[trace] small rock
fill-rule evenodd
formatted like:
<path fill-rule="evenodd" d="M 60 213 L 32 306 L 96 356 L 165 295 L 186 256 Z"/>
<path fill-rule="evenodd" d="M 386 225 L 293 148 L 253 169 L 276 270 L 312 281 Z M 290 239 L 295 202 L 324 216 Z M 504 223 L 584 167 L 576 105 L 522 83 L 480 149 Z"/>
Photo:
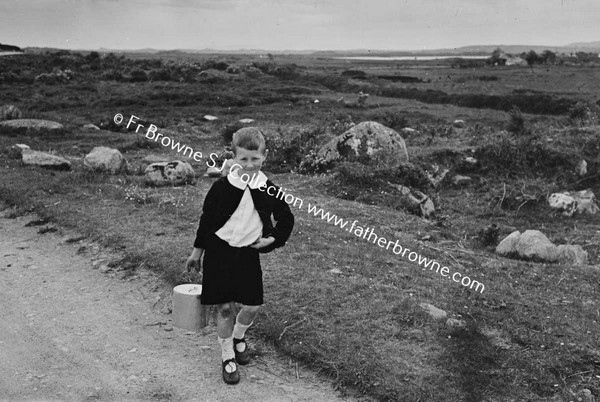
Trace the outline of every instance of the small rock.
<path fill-rule="evenodd" d="M 30 150 L 22 153 L 22 160 L 25 165 L 34 165 L 42 167 L 49 169 L 60 170 L 70 170 L 71 166 L 70 162 L 62 157 L 38 151 Z"/>
<path fill-rule="evenodd" d="M 204 115 L 203 118 L 205 121 L 209 121 L 210 122 L 218 120 L 218 117 L 210 115 Z"/>
<path fill-rule="evenodd" d="M 559 262 L 567 264 L 580 265 L 586 265 L 588 260 L 588 253 L 579 245 L 557 245 L 557 258 Z"/>
<path fill-rule="evenodd" d="M 420 307 L 432 317 L 433 319 L 438 320 L 444 320 L 447 318 L 447 314 L 445 311 L 438 308 L 428 303 L 420 303 Z"/>
<path fill-rule="evenodd" d="M 581 191 L 575 192 L 552 193 L 548 199 L 548 202 L 551 207 L 561 212 L 565 216 L 571 216 L 576 213 L 581 214 L 587 213 L 585 214 L 595 215 L 600 209 L 595 202 L 595 195 L 590 189 Z"/>
<path fill-rule="evenodd" d="M 0 122 L 0 128 L 5 127 L 15 129 L 23 129 L 27 132 L 38 131 L 61 131 L 65 128 L 62 124 L 55 122 L 46 120 L 34 119 L 15 119 L 13 120 L 8 120 Z"/>
<path fill-rule="evenodd" d="M 100 128 L 93 124 L 86 124 L 82 126 L 83 129 L 91 131 L 99 131 L 100 129 Z"/>
<path fill-rule="evenodd" d="M 582 159 L 577 165 L 576 169 L 576 173 L 581 177 L 585 176 L 587 173 L 587 163 L 586 161 Z"/>
<path fill-rule="evenodd" d="M 108 265 L 107 264 L 103 264 L 99 266 L 99 270 L 101 273 L 105 273 L 109 272 L 112 268 Z"/>
<path fill-rule="evenodd" d="M 108 172 L 112 174 L 116 174 L 127 170 L 128 165 L 127 161 L 123 156 L 119 150 L 101 146 L 99 147 L 94 147 L 90 153 L 85 156 L 83 162 L 85 167 L 91 170 L 104 172 Z"/>
<path fill-rule="evenodd" d="M 418 131 L 415 129 L 407 127 L 403 128 L 400 131 L 401 134 L 405 134 L 407 137 L 409 136 L 418 134 Z"/>
<path fill-rule="evenodd" d="M 334 268 L 328 271 L 334 274 L 341 274 L 342 272 L 341 270 L 337 268 Z"/>
<path fill-rule="evenodd" d="M 588 389 L 584 389 L 586 388 L 580 390 L 577 394 L 578 400 L 582 402 L 595 402 L 595 398 L 592 392 Z"/>
<path fill-rule="evenodd" d="M 455 175 L 452 180 L 452 183 L 456 186 L 466 185 L 472 181 L 471 177 L 459 175 Z"/>
<path fill-rule="evenodd" d="M 192 182 L 194 178 L 194 171 L 192 167 L 189 163 L 176 160 L 177 161 L 154 163 L 148 166 L 145 171 L 145 180 L 147 184 L 156 186 L 167 185 L 177 185 L 186 184 Z"/>
<path fill-rule="evenodd" d="M 254 123 L 255 120 L 253 119 L 248 118 L 244 118 L 239 120 L 238 119 L 239 123 L 244 124 L 249 124 Z"/>
<path fill-rule="evenodd" d="M 451 328 L 456 329 L 462 329 L 466 328 L 466 322 L 463 320 L 461 320 L 453 318 L 449 318 L 446 322 L 446 325 Z"/>
<path fill-rule="evenodd" d="M 464 128 L 466 125 L 465 121 L 463 120 L 454 120 L 452 125 L 456 128 Z"/>

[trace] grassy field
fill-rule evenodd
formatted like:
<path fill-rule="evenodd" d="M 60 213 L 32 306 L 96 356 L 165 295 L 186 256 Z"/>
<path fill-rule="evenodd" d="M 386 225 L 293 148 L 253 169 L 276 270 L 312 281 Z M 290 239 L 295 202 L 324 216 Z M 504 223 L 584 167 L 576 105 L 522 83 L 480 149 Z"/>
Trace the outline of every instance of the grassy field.
<path fill-rule="evenodd" d="M 147 60 L 143 57 L 84 56 L 65 54 L 0 57 L 0 105 L 15 104 L 26 118 L 45 118 L 66 125 L 60 133 L 0 131 L 0 150 L 19 142 L 69 158 L 74 166 L 68 173 L 29 167 L 0 153 L 0 199 L 14 208 L 14 216 L 34 210 L 57 225 L 74 228 L 108 247 L 127 251 L 127 258 L 116 262 L 125 277 L 143 265 L 162 274 L 165 280 L 175 285 L 190 252 L 204 197 L 213 180 L 203 177 L 205 163 L 186 158 L 198 172 L 194 186 L 155 188 L 144 186 L 144 157 L 150 154 L 181 158 L 178 154 L 112 123 L 114 114 L 135 115 L 206 155 L 224 149 L 223 133 L 233 131 L 238 118 L 252 118 L 269 133 L 270 155 L 264 170 L 291 194 L 350 221 L 356 220 L 381 235 L 486 285 L 482 293 L 463 287 L 301 210 L 294 211 L 297 223 L 287 247 L 263 256 L 267 306 L 251 332 L 274 344 L 281 352 L 314 368 L 347 392 L 383 400 L 430 401 L 572 401 L 585 388 L 600 397 L 600 301 L 600 217 L 564 217 L 551 211 L 544 198 L 553 191 L 590 189 L 600 195 L 600 130 L 597 119 L 572 108 L 579 101 L 596 102 L 600 96 L 599 66 L 497 67 L 452 68 L 451 61 L 415 63 L 353 62 L 295 56 L 277 56 L 272 60 L 250 56 L 172 56 Z M 397 171 L 383 170 L 376 176 L 355 166 L 316 175 L 301 174 L 298 164 L 310 150 L 351 125 L 366 120 L 375 120 L 398 130 L 407 126 L 418 130 L 405 139 L 415 169 L 434 171 L 436 166 L 473 177 L 470 185 L 458 188 L 446 182 L 439 189 L 423 188 L 436 202 L 436 217 L 428 221 L 403 209 L 384 181 L 403 178 Z M 498 240 L 486 241 L 480 232 L 494 222 L 503 236 L 514 230 L 538 229 L 558 244 L 581 244 L 589 254 L 589 265 L 584 267 L 503 259 L 492 253 Z M 99 144 L 120 149 L 132 167 L 130 173 L 112 176 L 84 171 L 82 157 Z M 418 305 L 427 302 L 466 322 L 463 329 L 432 320 Z M 75 73 L 70 80 L 35 77 L 58 68 Z M 509 115 L 506 105 L 527 104 L 536 112 Z M 572 169 L 582 157 L 588 162 L 588 175 L 578 178 Z M 469 170 L 461 163 L 466 155 L 480 159 L 478 168 Z M 371 94 L 364 107 L 356 103 L 358 90 Z M 87 132 L 80 126 L 91 122 L 104 130 Z M 454 119 L 465 119 L 467 128 L 452 128 Z M 361 79 L 343 73 L 349 69 L 365 72 Z M 220 117 L 215 123 L 202 120 L 205 113 Z"/>

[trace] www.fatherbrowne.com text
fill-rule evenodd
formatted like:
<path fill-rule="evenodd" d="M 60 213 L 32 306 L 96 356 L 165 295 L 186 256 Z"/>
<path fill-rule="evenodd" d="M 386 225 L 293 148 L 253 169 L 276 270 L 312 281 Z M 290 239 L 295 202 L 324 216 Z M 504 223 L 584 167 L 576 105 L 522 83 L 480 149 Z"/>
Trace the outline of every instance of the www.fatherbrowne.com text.
<path fill-rule="evenodd" d="M 314 205 L 308 203 L 307 211 L 314 216 L 333 224 L 352 233 L 356 236 L 371 242 L 387 250 L 391 249 L 393 253 L 407 259 L 412 262 L 416 262 L 424 270 L 428 269 L 434 271 L 442 276 L 469 288 L 482 293 L 485 288 L 484 284 L 465 276 L 458 272 L 451 273 L 450 269 L 435 260 L 424 257 L 418 253 L 400 245 L 397 240 L 388 240 L 383 237 L 377 235 L 372 228 L 364 228 L 358 224 L 357 220 L 351 222 L 326 212 Z M 267 186 L 265 182 L 258 186 L 259 191 L 265 191 L 270 195 L 285 201 L 289 205 L 302 209 L 303 205 L 303 200 L 288 193 L 282 188 L 277 188 L 273 186 Z M 240 176 L 242 182 L 249 184 L 258 179 L 256 175 L 251 176 L 244 174 Z"/>

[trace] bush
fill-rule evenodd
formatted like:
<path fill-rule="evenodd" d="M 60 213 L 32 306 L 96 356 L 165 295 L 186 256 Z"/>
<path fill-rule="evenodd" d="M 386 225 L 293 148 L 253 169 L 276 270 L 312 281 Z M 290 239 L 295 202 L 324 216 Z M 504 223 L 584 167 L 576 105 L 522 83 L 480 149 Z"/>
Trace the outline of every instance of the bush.
<path fill-rule="evenodd" d="M 303 158 L 299 165 L 298 172 L 302 174 L 315 174 L 324 173 L 328 171 L 333 168 L 334 164 L 332 161 L 327 161 L 321 156 L 319 156 L 318 151 L 315 149 L 309 151 Z"/>
<path fill-rule="evenodd" d="M 509 113 L 509 121 L 507 125 L 507 130 L 512 133 L 517 134 L 524 134 L 526 131 L 525 120 L 519 108 L 513 105 L 513 109 Z"/>
<path fill-rule="evenodd" d="M 143 82 L 147 81 L 148 77 L 145 71 L 137 68 L 132 70 L 131 75 L 131 79 L 129 79 L 133 82 Z"/>
<path fill-rule="evenodd" d="M 367 78 L 367 74 L 363 71 L 359 70 L 346 70 L 341 73 L 342 76 L 357 79 L 365 79 Z"/>
<path fill-rule="evenodd" d="M 316 152 L 321 142 L 322 137 L 325 136 L 324 129 L 321 127 L 302 127 L 298 132 L 293 132 L 288 135 L 284 135 L 280 133 L 267 138 L 267 147 L 269 151 L 268 165 L 271 172 L 277 173 L 292 172 L 299 168 L 305 158 L 312 151 Z M 306 160 L 303 168 L 308 172 L 312 168 L 308 166 L 316 165 L 314 169 L 318 169 L 319 162 Z"/>
<path fill-rule="evenodd" d="M 592 124 L 597 124 L 599 120 L 600 116 L 600 107 L 592 103 L 584 101 L 579 101 L 570 108 L 568 114 L 571 121 L 577 125 Z"/>

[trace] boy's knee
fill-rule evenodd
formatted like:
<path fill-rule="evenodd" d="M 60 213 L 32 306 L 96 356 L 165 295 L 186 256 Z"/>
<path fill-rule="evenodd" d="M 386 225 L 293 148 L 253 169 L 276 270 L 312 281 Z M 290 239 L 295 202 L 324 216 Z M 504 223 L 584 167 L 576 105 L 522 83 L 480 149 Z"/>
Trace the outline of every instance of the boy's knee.
<path fill-rule="evenodd" d="M 217 307 L 220 316 L 226 319 L 232 316 L 233 312 L 233 309 L 231 303 L 225 303 L 227 304 L 222 304 Z"/>
<path fill-rule="evenodd" d="M 244 305 L 243 308 L 246 312 L 253 315 L 257 314 L 261 307 L 262 306 L 250 306 Z"/>

